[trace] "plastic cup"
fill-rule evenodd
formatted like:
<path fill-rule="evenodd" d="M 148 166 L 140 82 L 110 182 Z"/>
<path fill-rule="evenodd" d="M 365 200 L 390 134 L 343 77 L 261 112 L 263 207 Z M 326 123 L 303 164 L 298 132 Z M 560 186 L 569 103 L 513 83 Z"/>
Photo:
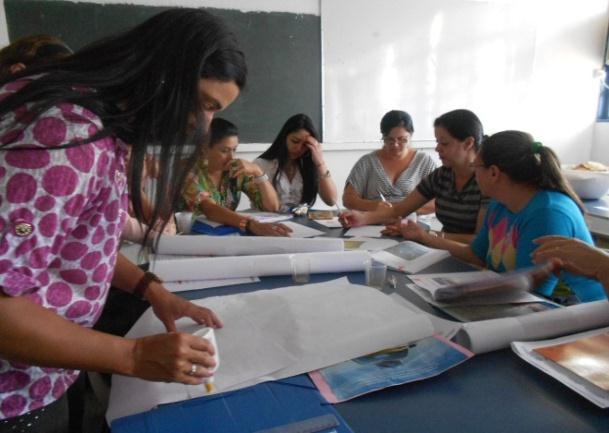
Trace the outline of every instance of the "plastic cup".
<path fill-rule="evenodd" d="M 292 255 L 290 258 L 291 265 L 292 277 L 293 282 L 297 284 L 301 284 L 308 283 L 310 279 L 310 262 L 309 258 L 297 255 Z"/>
<path fill-rule="evenodd" d="M 365 271 L 366 285 L 377 288 L 382 289 L 385 283 L 387 271 L 387 266 L 383 263 L 374 260 L 370 260 L 366 262 Z"/>
<path fill-rule="evenodd" d="M 179 233 L 188 234 L 192 231 L 191 230 L 193 219 L 193 212 L 179 212 L 175 213 L 175 217 L 177 229 Z"/>

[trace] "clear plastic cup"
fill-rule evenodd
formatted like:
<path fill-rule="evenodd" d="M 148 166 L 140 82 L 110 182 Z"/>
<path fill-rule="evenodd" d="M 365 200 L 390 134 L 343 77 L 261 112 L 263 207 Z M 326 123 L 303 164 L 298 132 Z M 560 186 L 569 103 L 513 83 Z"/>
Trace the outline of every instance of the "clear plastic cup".
<path fill-rule="evenodd" d="M 309 258 L 299 255 L 291 255 L 290 258 L 292 277 L 293 282 L 297 284 L 302 284 L 310 282 L 310 262 Z"/>

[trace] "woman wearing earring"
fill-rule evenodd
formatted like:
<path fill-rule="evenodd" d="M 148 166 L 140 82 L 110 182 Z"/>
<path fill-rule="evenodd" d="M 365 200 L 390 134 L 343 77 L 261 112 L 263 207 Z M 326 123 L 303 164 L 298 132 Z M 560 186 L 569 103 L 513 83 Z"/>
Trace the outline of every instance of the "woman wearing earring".
<path fill-rule="evenodd" d="M 330 206 L 336 204 L 337 194 L 336 187 L 324 160 L 322 148 L 318 138 L 318 134 L 310 118 L 304 114 L 297 114 L 288 119 L 269 148 L 254 161 L 264 172 L 268 176 L 277 192 L 280 203 L 280 212 L 287 212 L 294 207 L 300 204 L 306 204 L 310 206 L 315 202 L 318 194 L 326 204 Z"/>
<path fill-rule="evenodd" d="M 185 209 L 196 214 L 204 214 L 209 220 L 234 227 L 255 235 L 278 236 L 288 236 L 291 231 L 287 226 L 279 223 L 262 223 L 236 212 L 242 193 L 247 195 L 253 207 L 271 212 L 277 212 L 279 205 L 276 193 L 267 176 L 258 165 L 251 162 L 234 158 L 239 143 L 237 126 L 223 118 L 215 118 L 211 123 L 208 144 L 202 156 L 188 175 L 182 194 Z"/>
<path fill-rule="evenodd" d="M 343 195 L 343 204 L 350 209 L 362 211 L 371 211 L 385 207 L 391 207 L 392 203 L 398 202 L 412 192 L 422 179 L 432 172 L 437 167 L 430 155 L 412 148 L 410 144 L 414 129 L 411 116 L 404 111 L 392 110 L 384 115 L 380 123 L 383 145 L 381 149 L 368 154 L 359 159 L 352 169 L 347 179 Z M 433 213 L 433 204 L 428 210 Z"/>

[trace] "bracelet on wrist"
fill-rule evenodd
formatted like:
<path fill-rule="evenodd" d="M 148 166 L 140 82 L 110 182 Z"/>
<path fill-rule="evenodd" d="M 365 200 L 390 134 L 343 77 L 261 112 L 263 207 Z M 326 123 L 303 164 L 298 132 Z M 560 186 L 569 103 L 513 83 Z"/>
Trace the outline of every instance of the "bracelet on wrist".
<path fill-rule="evenodd" d="M 148 288 L 152 282 L 162 283 L 162 281 L 157 275 L 150 271 L 146 271 L 139 280 L 136 284 L 134 288 L 132 293 L 139 298 L 144 299 L 146 292 Z"/>
<path fill-rule="evenodd" d="M 261 184 L 266 182 L 270 180 L 269 179 L 268 174 L 264 173 L 263 174 L 259 176 L 255 176 L 253 179 L 255 184 Z"/>
<path fill-rule="evenodd" d="M 252 220 L 248 218 L 242 218 L 239 222 L 239 228 L 240 232 L 244 234 L 248 232 L 249 231 L 249 227 L 251 223 Z"/>

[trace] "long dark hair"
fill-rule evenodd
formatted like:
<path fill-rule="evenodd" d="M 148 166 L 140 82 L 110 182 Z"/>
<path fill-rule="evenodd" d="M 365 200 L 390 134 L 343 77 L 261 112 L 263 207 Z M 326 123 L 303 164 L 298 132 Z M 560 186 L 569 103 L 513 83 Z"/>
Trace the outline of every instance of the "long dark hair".
<path fill-rule="evenodd" d="M 484 136 L 482 123 L 475 113 L 469 110 L 463 109 L 456 109 L 443 114 L 435 119 L 433 127 L 442 127 L 453 137 L 458 140 L 463 141 L 470 137 L 474 138 L 474 147 L 477 152 L 479 150 Z"/>
<path fill-rule="evenodd" d="M 278 168 L 272 180 L 273 185 L 276 187 L 279 176 L 289 161 L 287 147 L 287 136 L 291 133 L 304 129 L 318 141 L 319 137 L 311 119 L 305 114 L 296 114 L 288 119 L 269 148 L 262 154 L 259 157 L 263 159 L 270 160 L 276 159 L 278 163 Z M 301 203 L 313 204 L 317 198 L 319 180 L 317 171 L 312 159 L 310 152 L 307 152 L 298 159 L 298 167 L 303 180 L 303 189 L 301 199 Z"/>
<path fill-rule="evenodd" d="M 583 205 L 562 174 L 558 157 L 549 147 L 543 146 L 540 142 L 536 142 L 530 134 L 520 131 L 509 130 L 494 134 L 484 140 L 479 153 L 482 163 L 487 166 L 495 165 L 513 181 L 532 185 L 540 189 L 560 192 L 570 197 L 583 212 Z"/>
<path fill-rule="evenodd" d="M 160 13 L 127 32 L 95 42 L 64 59 L 51 64 L 29 69 L 30 74 L 45 72 L 44 75 L 0 102 L 0 117 L 26 103 L 34 103 L 30 109 L 37 116 L 60 102 L 70 102 L 85 107 L 101 117 L 104 129 L 88 140 L 89 142 L 108 136 L 114 136 L 131 145 L 131 155 L 129 171 L 129 186 L 134 213 L 138 220 L 148 223 L 150 227 L 157 221 L 167 222 L 178 200 L 186 175 L 200 154 L 207 133 L 199 98 L 199 82 L 202 77 L 235 83 L 240 89 L 245 85 L 247 72 L 243 54 L 238 48 L 234 36 L 221 20 L 200 9 L 177 8 Z M 159 171 L 152 215 L 146 218 L 142 209 L 141 186 L 141 175 L 146 154 L 149 147 L 159 152 Z M 79 143 L 66 143 L 63 147 L 83 144 Z"/>

